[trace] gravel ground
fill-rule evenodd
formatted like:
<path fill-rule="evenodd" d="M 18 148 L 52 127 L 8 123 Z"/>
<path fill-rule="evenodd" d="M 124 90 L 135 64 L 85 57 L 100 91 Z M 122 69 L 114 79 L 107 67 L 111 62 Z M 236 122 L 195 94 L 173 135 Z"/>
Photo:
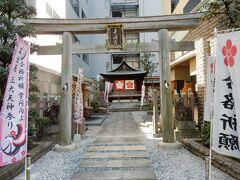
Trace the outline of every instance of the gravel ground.
<path fill-rule="evenodd" d="M 162 141 L 162 138 L 152 138 L 152 130 L 147 127 L 141 127 L 140 129 L 143 134 L 143 139 L 145 141 L 149 155 L 153 165 L 154 170 L 158 179 L 161 180 L 205 180 L 205 164 L 204 160 L 194 155 L 187 150 L 183 148 L 176 150 L 166 150 L 159 148 L 159 142 Z M 212 166 L 212 180 L 234 180 L 230 176 L 216 168 Z M 145 112 L 133 112 L 133 116 L 137 124 L 144 122 Z"/>
<path fill-rule="evenodd" d="M 155 138 L 155 139 L 152 138 L 151 129 L 146 127 L 141 127 L 142 134 L 146 144 L 153 166 L 156 175 L 159 180 L 204 180 L 204 161 L 200 158 L 192 154 L 184 148 L 177 150 L 163 150 L 158 147 L 160 139 Z M 82 159 L 84 152 L 100 130 L 102 128 L 94 126 L 95 127 L 90 127 L 86 134 L 86 138 L 85 138 L 77 145 L 77 149 L 75 151 L 64 153 L 60 153 L 53 151 L 48 152 L 45 156 L 41 157 L 38 161 L 33 164 L 31 171 L 31 180 L 64 180 L 69 179 L 74 172 L 78 169 Z M 212 170 L 212 180 L 232 180 L 232 178 L 221 171 L 213 167 Z M 137 124 L 143 123 L 144 112 L 133 112 L 133 116 Z M 24 179 L 24 172 L 14 179 L 16 180 L 20 180 Z"/>
<path fill-rule="evenodd" d="M 168 150 L 160 149 L 157 144 L 156 142 L 154 143 L 148 143 L 147 146 L 147 150 L 149 153 L 151 161 L 152 161 L 154 170 L 158 179 L 165 180 L 204 180 L 205 169 L 205 165 L 204 160 L 192 154 L 187 150 L 183 148 L 179 150 Z M 212 180 L 232 180 L 232 178 L 223 172 L 219 170 L 214 167 L 212 167 Z"/>
<path fill-rule="evenodd" d="M 67 152 L 63 153 L 54 151 L 50 151 L 45 155 L 38 160 L 32 165 L 31 172 L 31 180 L 64 180 L 69 179 L 77 168 L 82 159 L 84 152 L 87 148 L 87 147 L 94 139 L 94 138 L 99 131 L 101 127 L 89 127 L 89 129 L 86 134 L 86 138 L 84 138 L 78 145 L 77 143 L 77 148 L 75 151 Z M 25 178 L 24 172 L 20 174 L 20 175 L 15 178 L 15 180 L 21 180 Z"/>

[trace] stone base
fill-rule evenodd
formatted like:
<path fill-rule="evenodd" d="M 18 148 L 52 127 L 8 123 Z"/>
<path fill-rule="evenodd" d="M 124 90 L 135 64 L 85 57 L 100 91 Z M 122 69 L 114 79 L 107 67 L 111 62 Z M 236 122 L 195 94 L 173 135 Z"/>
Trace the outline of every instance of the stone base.
<path fill-rule="evenodd" d="M 172 143 L 168 143 L 161 141 L 160 142 L 158 146 L 160 149 L 173 150 L 177 150 L 181 148 L 181 146 L 180 142 L 177 141 Z"/>
<path fill-rule="evenodd" d="M 73 143 L 71 144 L 66 146 L 62 146 L 58 144 L 57 143 L 53 149 L 54 150 L 58 152 L 65 152 L 72 151 L 76 149 L 76 145 Z"/>
<path fill-rule="evenodd" d="M 80 142 L 82 138 L 81 139 L 81 134 L 74 134 L 73 141 L 76 145 L 77 144 L 80 143 Z"/>
<path fill-rule="evenodd" d="M 158 138 L 162 136 L 162 133 L 153 133 L 153 138 Z"/>
<path fill-rule="evenodd" d="M 195 122 L 193 121 L 178 121 L 176 122 L 177 128 L 177 132 L 175 132 L 176 138 L 176 140 L 180 140 L 183 138 L 196 138 L 200 137 L 200 135 L 197 129 L 196 128 Z M 177 138 L 181 138 L 181 139 L 177 139 Z"/>
<path fill-rule="evenodd" d="M 182 132 L 178 130 L 174 130 L 174 134 L 176 141 L 181 141 L 182 139 Z"/>

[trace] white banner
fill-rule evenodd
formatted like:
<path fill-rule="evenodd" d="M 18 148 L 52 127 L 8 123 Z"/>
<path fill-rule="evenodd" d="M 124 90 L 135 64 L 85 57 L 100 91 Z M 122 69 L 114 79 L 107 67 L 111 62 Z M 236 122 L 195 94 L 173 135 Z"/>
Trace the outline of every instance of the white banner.
<path fill-rule="evenodd" d="M 78 77 L 76 87 L 76 89 L 74 103 L 73 117 L 73 121 L 78 124 L 82 124 L 83 123 L 84 113 L 83 115 L 84 111 L 83 102 L 82 83 L 83 80 L 82 75 L 83 77 L 82 72 L 82 71 L 83 70 L 79 69 Z"/>
<path fill-rule="evenodd" d="M 28 105 L 28 80 L 29 58 L 29 46 L 24 40 L 17 36 L 17 38 L 12 60 L 11 67 L 9 71 L 8 79 L 3 102 L 0 115 L 0 166 L 2 166 L 13 163 L 23 159 L 26 155 L 27 149 L 27 127 L 28 121 L 27 117 L 28 111 L 27 107 Z"/>
<path fill-rule="evenodd" d="M 239 144 L 239 140 L 240 124 L 238 121 L 240 118 L 240 99 L 239 95 L 240 89 L 240 78 L 239 74 L 240 70 L 240 42 L 239 40 L 240 36 L 240 32 L 231 32 L 233 33 L 217 34 L 217 44 L 216 67 L 215 85 L 214 106 L 213 133 L 213 150 L 219 153 L 233 157 L 240 158 Z"/>
<path fill-rule="evenodd" d="M 141 88 L 141 106 L 145 105 L 144 104 L 145 90 L 145 85 L 143 84 Z"/>
<path fill-rule="evenodd" d="M 214 93 L 214 78 L 215 68 L 216 60 L 214 60 L 214 58 L 209 56 L 208 58 L 207 65 L 206 86 L 205 87 L 205 96 L 204 113 L 204 120 L 207 121 L 212 121 L 213 117 L 213 111 Z"/>

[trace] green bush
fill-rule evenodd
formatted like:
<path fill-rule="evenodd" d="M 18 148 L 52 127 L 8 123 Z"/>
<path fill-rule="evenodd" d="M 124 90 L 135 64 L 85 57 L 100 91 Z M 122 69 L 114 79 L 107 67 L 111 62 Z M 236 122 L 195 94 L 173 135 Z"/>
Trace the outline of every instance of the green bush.
<path fill-rule="evenodd" d="M 204 122 L 202 130 L 202 141 L 204 146 L 209 147 L 210 145 L 210 133 L 211 131 L 210 130 L 211 126 L 209 122 Z"/>

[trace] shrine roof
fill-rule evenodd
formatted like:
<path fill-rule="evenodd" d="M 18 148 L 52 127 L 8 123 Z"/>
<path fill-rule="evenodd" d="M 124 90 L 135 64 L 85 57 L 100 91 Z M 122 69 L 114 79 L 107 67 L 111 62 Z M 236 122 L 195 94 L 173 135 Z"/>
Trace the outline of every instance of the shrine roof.
<path fill-rule="evenodd" d="M 112 72 L 125 71 L 140 71 L 136 69 L 127 64 L 127 62 L 123 60 L 120 65 L 116 68 L 108 72 Z"/>
<path fill-rule="evenodd" d="M 134 68 L 130 66 L 124 61 L 122 61 L 120 65 L 116 68 L 112 70 L 105 73 L 100 73 L 104 78 L 106 77 L 121 76 L 119 77 L 126 76 L 137 76 L 144 77 L 148 74 L 147 73 L 146 71 L 141 71 Z"/>

